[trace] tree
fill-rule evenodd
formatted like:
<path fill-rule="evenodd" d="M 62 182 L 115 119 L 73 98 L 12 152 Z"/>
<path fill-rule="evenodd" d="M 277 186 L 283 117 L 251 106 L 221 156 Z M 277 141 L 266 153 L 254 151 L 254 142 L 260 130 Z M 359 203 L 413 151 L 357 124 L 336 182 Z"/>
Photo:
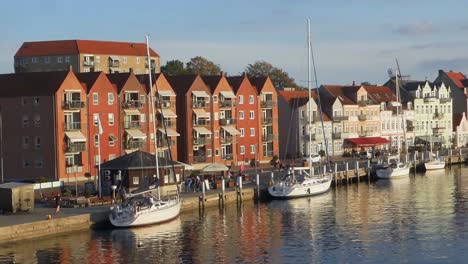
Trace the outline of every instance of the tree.
<path fill-rule="evenodd" d="M 185 68 L 184 69 L 184 64 L 182 61 L 178 60 L 171 60 L 166 62 L 166 65 L 161 67 L 161 72 L 167 75 L 181 75 L 186 73 L 187 72 Z"/>
<path fill-rule="evenodd" d="M 292 87 L 297 88 L 298 86 L 293 78 L 290 77 L 288 73 L 281 69 L 273 66 L 272 64 L 265 61 L 257 61 L 254 63 L 249 65 L 245 68 L 245 72 L 250 76 L 256 77 L 265 76 L 269 76 L 275 87 L 280 88 L 288 87 Z"/>
<path fill-rule="evenodd" d="M 198 57 L 191 58 L 189 62 L 186 63 L 186 71 L 189 73 L 193 74 L 210 75 L 218 75 L 222 72 L 220 66 L 211 61 L 206 59 L 206 58 L 200 56 L 196 56 Z"/>

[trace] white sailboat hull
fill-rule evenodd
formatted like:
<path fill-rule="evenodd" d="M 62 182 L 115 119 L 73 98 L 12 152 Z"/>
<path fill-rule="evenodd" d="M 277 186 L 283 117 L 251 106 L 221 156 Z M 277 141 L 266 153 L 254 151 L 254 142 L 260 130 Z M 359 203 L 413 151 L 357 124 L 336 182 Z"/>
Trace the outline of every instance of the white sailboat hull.
<path fill-rule="evenodd" d="M 387 166 L 383 168 L 376 170 L 376 174 L 378 178 L 385 179 L 395 178 L 400 177 L 409 176 L 410 169 L 408 165 L 406 164 L 398 164 L 397 167 Z"/>
<path fill-rule="evenodd" d="M 268 191 L 271 196 L 275 198 L 281 198 L 283 199 L 294 198 L 312 196 L 327 192 L 330 188 L 332 180 L 331 174 L 324 177 L 314 178 L 307 178 L 303 181 L 294 183 L 289 181 L 282 181 L 278 183 L 274 184 L 268 188 Z"/>
<path fill-rule="evenodd" d="M 437 160 L 431 160 L 433 161 L 428 161 L 424 163 L 425 169 L 428 170 L 433 170 L 444 169 L 446 164 L 445 161 Z"/>
<path fill-rule="evenodd" d="M 114 207 L 109 217 L 111 224 L 117 227 L 130 227 L 157 224 L 169 221 L 175 218 L 180 214 L 181 204 L 182 203 L 180 199 L 173 199 L 175 200 L 163 201 L 165 202 L 159 201 L 154 203 L 150 208 L 140 209 L 135 206 L 130 205 L 123 208 Z"/>

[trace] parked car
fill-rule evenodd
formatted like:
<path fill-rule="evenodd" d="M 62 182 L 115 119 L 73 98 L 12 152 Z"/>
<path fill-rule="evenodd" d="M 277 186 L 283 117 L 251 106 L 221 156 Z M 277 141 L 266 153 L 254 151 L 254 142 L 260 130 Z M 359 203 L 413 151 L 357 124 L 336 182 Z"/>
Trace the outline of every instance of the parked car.
<path fill-rule="evenodd" d="M 371 159 L 372 157 L 372 153 L 370 152 L 365 151 L 361 151 L 359 157 L 360 155 L 360 159 Z"/>
<path fill-rule="evenodd" d="M 310 160 L 312 163 L 316 163 L 321 161 L 321 156 L 317 154 L 313 154 L 312 156 L 311 154 Z M 309 156 L 304 156 L 303 159 L 304 162 L 309 162 Z"/>

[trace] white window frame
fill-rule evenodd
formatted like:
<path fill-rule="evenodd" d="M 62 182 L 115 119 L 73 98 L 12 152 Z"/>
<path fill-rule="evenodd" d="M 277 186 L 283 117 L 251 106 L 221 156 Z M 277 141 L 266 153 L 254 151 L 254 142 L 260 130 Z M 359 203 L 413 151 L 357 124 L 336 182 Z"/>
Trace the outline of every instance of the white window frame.
<path fill-rule="evenodd" d="M 254 96 L 253 95 L 249 95 L 249 104 L 254 104 Z"/>
<path fill-rule="evenodd" d="M 240 147 L 240 154 L 243 155 L 245 154 L 245 146 L 243 145 L 241 146 Z"/>
<path fill-rule="evenodd" d="M 95 147 L 99 147 L 99 141 L 100 139 L 98 134 L 95 134 L 94 137 L 94 145 Z"/>
<path fill-rule="evenodd" d="M 239 95 L 239 104 L 243 104 L 244 99 L 243 101 L 243 95 Z"/>
<path fill-rule="evenodd" d="M 115 146 L 115 136 L 113 135 L 109 135 L 109 146 Z"/>
<path fill-rule="evenodd" d="M 70 62 L 70 56 L 65 56 L 65 62 L 68 63 Z"/>
<path fill-rule="evenodd" d="M 108 113 L 108 124 L 109 126 L 113 126 L 115 122 L 114 115 L 114 113 Z"/>
<path fill-rule="evenodd" d="M 212 155 L 212 149 L 207 149 L 207 150 L 206 154 L 207 152 L 207 157 L 211 157 Z"/>
<path fill-rule="evenodd" d="M 113 105 L 114 103 L 114 94 L 112 93 L 108 93 L 108 105 Z"/>
<path fill-rule="evenodd" d="M 57 59 L 57 63 L 63 63 L 63 57 L 62 56 L 58 56 Z"/>
<path fill-rule="evenodd" d="M 255 145 L 250 145 L 250 147 L 251 153 L 249 154 L 255 154 L 256 150 L 255 152 Z"/>
<path fill-rule="evenodd" d="M 254 110 L 250 110 L 249 114 L 249 118 L 252 120 L 255 119 L 255 114 Z"/>
<path fill-rule="evenodd" d="M 244 137 L 245 136 L 245 132 L 244 128 L 241 128 L 239 129 L 240 133 L 240 137 Z"/>
<path fill-rule="evenodd" d="M 99 103 L 99 94 L 96 92 L 92 94 L 93 105 L 98 105 Z"/>
<path fill-rule="evenodd" d="M 255 136 L 255 128 L 250 128 L 250 135 L 251 137 Z"/>
<path fill-rule="evenodd" d="M 239 111 L 239 120 L 244 120 L 244 111 Z"/>

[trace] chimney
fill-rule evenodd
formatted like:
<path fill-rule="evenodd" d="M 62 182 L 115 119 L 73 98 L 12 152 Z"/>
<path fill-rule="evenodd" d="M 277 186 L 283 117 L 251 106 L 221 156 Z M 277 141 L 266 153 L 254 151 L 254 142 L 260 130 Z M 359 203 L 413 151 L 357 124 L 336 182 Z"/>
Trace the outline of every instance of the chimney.
<path fill-rule="evenodd" d="M 245 72 L 244 72 L 241 74 L 245 77 L 247 77 L 247 73 Z"/>
<path fill-rule="evenodd" d="M 355 86 L 355 81 L 353 81 L 352 84 L 352 86 Z"/>
<path fill-rule="evenodd" d="M 220 74 L 223 78 L 225 74 L 224 71 L 220 71 Z"/>
<path fill-rule="evenodd" d="M 72 72 L 73 70 L 73 68 L 71 64 L 69 66 L 69 71 Z"/>

